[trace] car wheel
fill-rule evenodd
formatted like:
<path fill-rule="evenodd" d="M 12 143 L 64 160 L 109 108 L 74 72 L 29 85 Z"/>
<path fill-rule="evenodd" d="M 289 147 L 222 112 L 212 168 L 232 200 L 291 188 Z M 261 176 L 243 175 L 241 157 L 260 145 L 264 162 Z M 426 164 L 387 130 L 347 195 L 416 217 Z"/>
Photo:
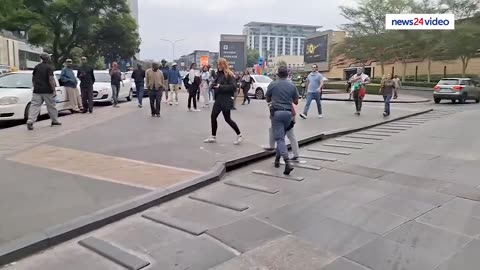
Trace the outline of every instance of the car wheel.
<path fill-rule="evenodd" d="M 130 89 L 129 95 L 126 99 L 128 100 L 126 101 L 132 101 L 133 97 L 133 89 Z"/>
<path fill-rule="evenodd" d="M 441 99 L 439 98 L 434 98 L 434 102 L 437 104 L 441 102 Z"/>
<path fill-rule="evenodd" d="M 26 121 L 28 120 L 30 111 L 31 103 L 27 104 L 27 105 L 25 109 L 24 116 L 25 121 Z"/>
<path fill-rule="evenodd" d="M 467 96 L 463 95 L 459 98 L 459 103 L 461 104 L 465 104 L 466 102 L 466 97 Z"/>
<path fill-rule="evenodd" d="M 478 98 L 476 99 L 475 100 L 476 103 L 480 103 L 480 98 Z"/>
<path fill-rule="evenodd" d="M 451 99 L 452 104 L 453 103 L 456 103 L 456 100 L 455 99 Z"/>
<path fill-rule="evenodd" d="M 264 93 L 263 89 L 259 88 L 255 91 L 255 95 L 256 99 L 263 100 L 265 96 L 264 97 Z"/>

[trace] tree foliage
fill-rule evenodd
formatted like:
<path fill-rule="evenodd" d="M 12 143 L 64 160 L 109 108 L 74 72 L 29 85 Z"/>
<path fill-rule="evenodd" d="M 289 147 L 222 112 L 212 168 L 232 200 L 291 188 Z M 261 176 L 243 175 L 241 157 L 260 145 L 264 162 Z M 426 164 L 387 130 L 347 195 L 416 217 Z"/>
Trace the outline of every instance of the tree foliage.
<path fill-rule="evenodd" d="M 258 60 L 259 56 L 260 56 L 258 51 L 250 49 L 248 49 L 247 54 L 247 65 L 248 67 L 252 67 L 256 64 L 258 64 Z"/>
<path fill-rule="evenodd" d="M 286 61 L 282 60 L 281 60 L 277 62 L 277 67 L 278 67 L 282 66 L 287 67 L 287 65 L 288 65 Z"/>
<path fill-rule="evenodd" d="M 0 16 L 0 28 L 11 30 L 26 31 L 28 40 L 31 44 L 44 47 L 52 56 L 52 61 L 56 68 L 60 68 L 65 59 L 72 57 L 72 51 L 76 48 L 81 48 L 93 61 L 101 55 L 109 55 L 126 58 L 131 57 L 137 52 L 140 43 L 136 25 L 130 14 L 129 8 L 125 0 L 1 0 L 14 3 L 3 9 L 14 10 L 8 18 L 13 23 L 3 23 Z"/>

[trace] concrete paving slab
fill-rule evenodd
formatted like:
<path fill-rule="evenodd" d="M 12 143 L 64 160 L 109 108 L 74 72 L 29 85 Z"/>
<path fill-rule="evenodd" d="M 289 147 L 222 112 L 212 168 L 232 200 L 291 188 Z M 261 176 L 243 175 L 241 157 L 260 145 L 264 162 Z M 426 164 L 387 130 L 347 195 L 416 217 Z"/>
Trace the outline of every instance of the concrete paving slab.
<path fill-rule="evenodd" d="M 79 216 L 83 216 L 146 193 L 147 190 L 83 177 L 31 166 L 9 161 L 0 160 L 0 171 L 4 172 L 0 186 L 0 213 L 2 220 L 0 227 L 0 245 L 30 233 L 38 232 L 55 225 L 64 223 Z M 15 205 L 15 211 L 12 211 L 12 205 Z"/>
<path fill-rule="evenodd" d="M 310 155 L 300 155 L 301 158 L 305 159 L 314 160 L 323 161 L 334 162 L 338 160 L 338 159 L 331 157 L 325 157 L 314 155 L 308 154 Z"/>
<path fill-rule="evenodd" d="M 338 148 L 355 149 L 359 150 L 364 149 L 364 147 L 351 145 L 339 144 L 328 143 L 324 143 L 323 146 Z"/>
<path fill-rule="evenodd" d="M 454 198 L 454 199 L 444 204 L 442 207 L 448 210 L 456 213 L 461 215 L 470 216 L 478 218 L 480 218 L 480 202 L 465 199 L 459 198 Z"/>
<path fill-rule="evenodd" d="M 147 219 L 175 229 L 189 233 L 196 236 L 203 234 L 209 228 L 203 225 L 168 216 L 157 213 L 152 211 L 147 213 L 142 214 L 142 218 L 143 217 Z"/>
<path fill-rule="evenodd" d="M 480 219 L 472 217 L 466 216 L 452 212 L 445 208 L 440 207 L 418 218 L 417 217 L 417 221 L 423 223 L 461 234 L 473 237 L 478 237 L 480 234 Z"/>
<path fill-rule="evenodd" d="M 230 224 L 206 231 L 208 234 L 229 246 L 243 253 L 256 248 L 268 242 L 286 235 L 287 233 L 266 223 L 254 218 L 246 218 Z"/>
<path fill-rule="evenodd" d="M 386 130 L 374 128 L 370 128 L 372 129 L 368 129 L 365 131 L 371 132 L 387 134 L 399 134 L 402 132 L 400 131 Z"/>
<path fill-rule="evenodd" d="M 372 178 L 374 179 L 379 178 L 385 176 L 391 173 L 391 172 L 378 169 L 374 168 L 371 168 L 339 161 L 340 162 L 330 163 L 322 163 L 321 166 L 329 169 L 338 171 L 357 175 Z"/>
<path fill-rule="evenodd" d="M 445 184 L 444 182 L 432 179 L 425 178 L 416 176 L 408 175 L 397 173 L 392 173 L 378 178 L 379 180 L 386 181 L 391 183 L 403 185 L 408 186 L 414 188 L 420 188 L 430 190 L 435 190 L 439 188 Z"/>
<path fill-rule="evenodd" d="M 356 227 L 344 224 L 338 221 L 331 219 L 327 219 L 321 223 L 297 232 L 293 234 L 299 237 L 319 248 L 325 250 L 338 256 L 343 256 L 363 246 L 377 238 L 376 235 L 366 232 Z"/>
<path fill-rule="evenodd" d="M 480 240 L 473 240 L 469 244 L 453 257 L 449 259 L 437 268 L 434 270 L 454 270 L 458 269 L 467 270 L 477 270 L 480 263 L 480 259 L 478 254 L 480 254 Z"/>
<path fill-rule="evenodd" d="M 258 185 L 241 183 L 234 181 L 227 181 L 223 182 L 223 183 L 230 186 L 242 188 L 251 190 L 263 192 L 269 194 L 275 194 L 279 192 L 279 189 L 273 189 L 263 186 Z"/>
<path fill-rule="evenodd" d="M 311 148 L 307 148 L 308 151 L 315 152 L 325 153 L 339 155 L 351 155 L 351 153 L 349 152 L 333 150 L 323 149 Z"/>
<path fill-rule="evenodd" d="M 320 270 L 372 270 L 366 267 L 347 259 L 342 257 L 343 258 L 339 258 L 330 264 Z"/>
<path fill-rule="evenodd" d="M 79 244 L 96 253 L 130 270 L 139 270 L 147 267 L 150 263 L 120 248 L 114 246 L 107 242 L 94 237 L 90 237 L 80 241 Z"/>
<path fill-rule="evenodd" d="M 254 174 L 256 174 L 271 177 L 282 179 L 290 180 L 300 182 L 306 179 L 304 178 L 306 177 L 300 176 L 285 175 L 277 172 L 271 172 L 260 170 L 255 170 L 251 172 Z"/>
<path fill-rule="evenodd" d="M 367 136 L 355 135 L 347 135 L 343 137 L 347 138 L 356 139 L 375 141 L 380 141 L 383 139 L 381 138 L 375 138 Z"/>
<path fill-rule="evenodd" d="M 334 219 L 350 225 L 358 227 L 368 232 L 374 233 L 379 235 L 383 235 L 392 230 L 407 222 L 409 219 L 399 216 L 395 215 L 379 210 L 363 206 L 351 208 L 330 216 Z"/>
<path fill-rule="evenodd" d="M 436 206 L 417 201 L 405 199 L 397 196 L 390 195 L 370 203 L 366 206 L 373 208 L 379 209 L 396 215 L 404 217 L 410 220 L 420 216 L 429 211 L 435 208 Z"/>
<path fill-rule="evenodd" d="M 453 255 L 461 249 L 468 243 L 474 239 L 454 233 L 453 233 L 424 224 L 412 221 L 403 225 L 385 236 L 386 238 L 394 241 L 414 248 L 419 247 L 429 251 L 443 258 L 447 258 Z"/>
<path fill-rule="evenodd" d="M 396 270 L 400 269 L 405 270 L 432 270 L 440 264 L 442 258 L 435 255 L 426 250 L 419 248 L 414 248 L 394 242 L 390 240 L 379 238 L 360 248 L 347 255 L 346 257 L 351 260 L 366 266 L 374 270 Z"/>
<path fill-rule="evenodd" d="M 357 144 L 361 144 L 368 145 L 373 144 L 373 142 L 363 141 L 359 140 L 343 139 L 335 139 L 335 141 L 340 142 L 344 142 Z"/>
<path fill-rule="evenodd" d="M 264 269 L 287 270 L 299 269 L 306 270 L 316 270 L 323 266 L 328 264 L 335 259 L 334 255 L 312 246 L 308 243 L 293 236 L 288 236 L 275 240 L 274 240 L 254 250 L 248 252 L 219 266 L 210 270 L 241 270 Z"/>
<path fill-rule="evenodd" d="M 217 198 L 207 198 L 197 194 L 193 194 L 189 196 L 190 199 L 195 200 L 213 205 L 220 207 L 226 208 L 234 211 L 241 212 L 247 210 L 249 207 L 243 203 L 229 200 L 228 201 Z"/>
<path fill-rule="evenodd" d="M 369 136 L 386 137 L 390 137 L 393 135 L 387 134 L 381 134 L 370 132 L 359 132 L 354 134 L 364 136 Z"/>

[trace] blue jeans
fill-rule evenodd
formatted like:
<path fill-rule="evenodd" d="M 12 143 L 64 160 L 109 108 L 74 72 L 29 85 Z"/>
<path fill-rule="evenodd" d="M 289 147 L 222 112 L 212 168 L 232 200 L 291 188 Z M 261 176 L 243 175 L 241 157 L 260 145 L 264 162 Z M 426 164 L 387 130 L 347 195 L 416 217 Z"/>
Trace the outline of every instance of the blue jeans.
<path fill-rule="evenodd" d="M 392 95 L 383 95 L 385 107 L 384 112 L 388 115 L 390 115 L 390 102 L 392 98 Z"/>
<path fill-rule="evenodd" d="M 144 95 L 144 82 L 135 82 L 137 93 L 138 104 L 142 105 L 142 103 Z"/>
<path fill-rule="evenodd" d="M 318 92 L 308 92 L 307 95 L 307 101 L 304 110 L 303 114 L 307 115 L 310 108 L 311 103 L 314 99 L 316 102 L 319 115 L 322 115 L 321 96 L 322 95 Z"/>
<path fill-rule="evenodd" d="M 276 157 L 277 161 L 281 156 L 286 162 L 289 158 L 288 151 L 285 140 L 286 130 L 290 124 L 292 120 L 292 113 L 289 111 L 275 111 L 273 116 L 271 120 L 272 126 L 272 133 L 277 145 L 276 152 Z"/>
<path fill-rule="evenodd" d="M 119 102 L 118 101 L 119 93 L 120 89 L 120 85 L 113 85 L 113 83 L 111 86 L 112 90 L 112 94 L 113 104 L 114 106 L 118 105 Z"/>

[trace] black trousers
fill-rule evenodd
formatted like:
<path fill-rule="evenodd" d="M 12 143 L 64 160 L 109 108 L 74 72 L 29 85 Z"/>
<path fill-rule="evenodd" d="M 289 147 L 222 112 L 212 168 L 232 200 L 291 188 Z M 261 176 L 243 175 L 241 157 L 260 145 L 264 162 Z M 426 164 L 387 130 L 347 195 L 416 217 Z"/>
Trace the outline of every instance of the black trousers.
<path fill-rule="evenodd" d="M 211 120 L 212 136 L 216 136 L 218 125 L 217 119 L 221 112 L 223 115 L 225 120 L 232 128 L 236 133 L 238 135 L 242 134 L 241 133 L 237 124 L 231 118 L 231 114 L 232 104 L 228 104 L 220 102 L 217 98 L 217 100 L 214 104 L 211 115 Z"/>
<path fill-rule="evenodd" d="M 250 102 L 250 98 L 248 94 L 250 87 L 249 85 L 248 87 L 244 87 L 243 90 L 242 88 L 244 97 L 243 103 L 245 103 L 247 100 L 249 104 Z"/>
<path fill-rule="evenodd" d="M 160 115 L 161 104 L 162 94 L 163 96 L 163 91 L 159 90 L 148 90 L 148 93 L 150 101 L 151 114 L 154 115 Z"/>
<path fill-rule="evenodd" d="M 188 103 L 188 109 L 191 109 L 192 102 L 193 100 L 193 107 L 196 111 L 197 107 L 197 100 L 196 96 L 197 96 L 198 89 L 192 87 L 187 91 L 189 92 Z"/>
<path fill-rule="evenodd" d="M 360 97 L 359 92 L 361 91 L 357 90 L 355 91 L 353 91 L 353 97 L 356 108 L 356 111 L 359 112 L 360 112 L 362 108 L 363 99 L 364 98 Z"/>
<path fill-rule="evenodd" d="M 88 107 L 88 111 L 91 112 L 93 112 L 93 86 L 89 86 L 85 87 L 81 87 L 81 96 L 83 109 L 86 113 Z"/>

